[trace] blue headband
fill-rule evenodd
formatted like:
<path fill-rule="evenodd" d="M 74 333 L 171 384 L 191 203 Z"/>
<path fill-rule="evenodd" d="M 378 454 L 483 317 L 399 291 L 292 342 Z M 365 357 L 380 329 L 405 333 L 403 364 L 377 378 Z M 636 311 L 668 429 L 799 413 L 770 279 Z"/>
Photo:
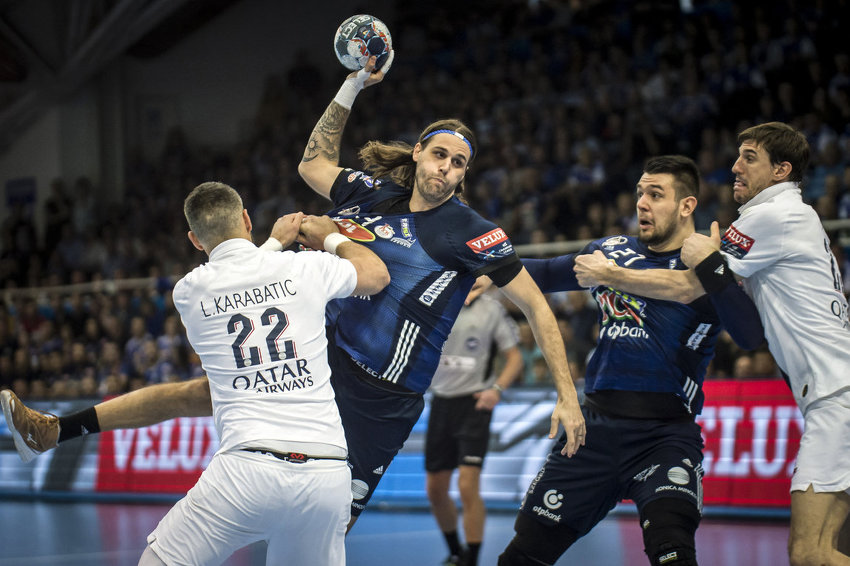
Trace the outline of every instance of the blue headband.
<path fill-rule="evenodd" d="M 435 135 L 441 133 L 446 133 L 451 134 L 457 137 L 467 144 L 470 150 L 470 157 L 474 156 L 474 151 L 472 146 L 469 140 L 459 132 L 448 129 L 439 129 L 431 132 L 424 136 L 422 139 L 423 142 Z"/>

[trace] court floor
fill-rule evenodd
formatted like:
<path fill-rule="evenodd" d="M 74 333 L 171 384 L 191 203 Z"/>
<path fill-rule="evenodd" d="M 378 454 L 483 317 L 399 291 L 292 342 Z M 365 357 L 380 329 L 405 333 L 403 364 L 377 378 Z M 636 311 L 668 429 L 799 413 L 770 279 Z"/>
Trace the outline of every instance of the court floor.
<path fill-rule="evenodd" d="M 38 565 L 51 566 L 135 566 L 144 548 L 146 536 L 173 503 L 129 503 L 9 499 L 0 501 L 0 566 Z M 348 564 L 352 566 L 402 563 L 406 566 L 437 566 L 446 554 L 444 543 L 427 509 L 389 510 L 371 508 L 365 512 L 349 535 L 346 543 Z M 702 566 L 783 566 L 788 564 L 785 548 L 788 529 L 787 520 L 726 520 L 709 516 L 704 519 L 697 536 L 698 558 Z M 647 564 L 635 515 L 621 512 L 610 516 L 566 553 L 557 564 L 589 566 L 643 566 Z M 480 560 L 482 566 L 495 565 L 499 554 L 512 536 L 513 511 L 497 510 L 489 513 Z M 224 563 L 228 566 L 259 566 L 264 564 L 265 546 L 259 543 L 239 551 Z"/>

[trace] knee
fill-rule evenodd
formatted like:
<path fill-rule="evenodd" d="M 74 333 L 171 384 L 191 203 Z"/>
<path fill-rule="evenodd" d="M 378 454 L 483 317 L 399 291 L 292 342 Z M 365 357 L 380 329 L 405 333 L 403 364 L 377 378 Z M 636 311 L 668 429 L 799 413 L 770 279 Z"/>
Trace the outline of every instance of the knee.
<path fill-rule="evenodd" d="M 479 478 L 480 470 L 476 469 L 475 471 L 467 473 L 460 473 L 458 477 L 458 489 L 462 503 L 466 506 L 470 504 L 474 503 L 480 499 L 480 493 L 479 489 L 480 485 Z"/>
<path fill-rule="evenodd" d="M 654 500 L 646 505 L 641 512 L 640 519 L 646 553 L 652 565 L 696 566 L 695 533 L 700 520 L 700 513 L 694 505 L 686 501 L 672 498 Z"/>
<path fill-rule="evenodd" d="M 828 557 L 823 555 L 817 546 L 812 546 L 802 539 L 797 537 L 789 537 L 788 548 L 789 560 L 790 566 L 818 566 L 829 563 Z"/>
<path fill-rule="evenodd" d="M 558 559 L 578 538 L 578 534 L 565 525 L 545 525 L 520 512 L 516 520 L 514 528 L 516 534 L 504 551 L 499 557 L 498 566 L 545 566 L 554 564 Z"/>

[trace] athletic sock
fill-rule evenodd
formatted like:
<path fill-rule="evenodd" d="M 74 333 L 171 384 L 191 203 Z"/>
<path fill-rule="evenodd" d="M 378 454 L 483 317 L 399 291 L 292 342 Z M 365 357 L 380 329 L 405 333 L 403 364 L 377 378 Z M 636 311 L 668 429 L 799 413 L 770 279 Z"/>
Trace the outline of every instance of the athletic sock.
<path fill-rule="evenodd" d="M 467 552 L 465 566 L 477 566 L 478 562 L 478 558 L 481 545 L 481 542 L 473 543 L 467 542 Z"/>
<path fill-rule="evenodd" d="M 90 407 L 81 411 L 65 416 L 59 417 L 59 434 L 57 443 L 89 434 L 101 432 L 95 408 Z"/>
<path fill-rule="evenodd" d="M 450 555 L 456 556 L 460 556 L 461 552 L 461 547 L 459 539 L 457 529 L 450 532 L 442 532 L 449 548 Z"/>

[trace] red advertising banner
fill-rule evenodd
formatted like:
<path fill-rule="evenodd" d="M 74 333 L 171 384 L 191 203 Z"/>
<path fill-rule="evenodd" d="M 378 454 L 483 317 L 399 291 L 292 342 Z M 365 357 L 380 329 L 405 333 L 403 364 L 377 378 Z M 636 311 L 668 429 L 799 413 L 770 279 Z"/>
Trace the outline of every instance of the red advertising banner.
<path fill-rule="evenodd" d="M 110 431 L 100 434 L 96 491 L 105 492 L 184 493 L 194 485 L 218 448 L 219 442 L 212 418 L 208 417 L 177 418 L 146 428 Z"/>
<path fill-rule="evenodd" d="M 760 381 L 707 381 L 704 385 L 706 400 L 705 407 L 697 420 L 701 424 L 705 441 L 704 460 L 704 501 L 706 505 L 725 505 L 751 507 L 782 507 L 790 505 L 790 481 L 804 425 L 802 416 L 786 384 L 781 380 Z"/>
<path fill-rule="evenodd" d="M 803 419 L 786 384 L 782 380 L 757 381 L 709 381 L 705 382 L 706 403 L 699 420 L 705 441 L 704 478 L 704 505 L 766 508 L 786 507 L 790 505 L 789 487 L 803 426 Z M 95 490 L 103 492 L 184 493 L 196 482 L 218 447 L 218 440 L 212 417 L 177 419 L 147 428 L 106 432 L 100 435 Z M 527 486 L 527 481 L 505 482 L 505 473 L 518 473 L 526 468 L 536 471 L 551 446 L 546 436 L 551 409 L 541 406 L 553 402 L 547 392 L 540 391 L 537 401 L 508 396 L 495 410 L 502 414 L 539 415 L 540 422 L 533 434 L 539 453 L 523 449 L 521 457 L 529 464 L 517 463 L 517 448 L 491 446 L 482 477 L 483 492 L 498 493 L 499 499 L 520 500 Z M 391 499 L 396 485 L 403 486 L 406 493 L 424 491 L 424 473 L 421 460 L 421 443 L 425 422 L 418 423 L 402 453 L 410 464 L 406 469 L 400 462 L 389 469 L 383 483 L 384 495 Z M 404 478 L 395 481 L 392 474 L 403 474 Z"/>

